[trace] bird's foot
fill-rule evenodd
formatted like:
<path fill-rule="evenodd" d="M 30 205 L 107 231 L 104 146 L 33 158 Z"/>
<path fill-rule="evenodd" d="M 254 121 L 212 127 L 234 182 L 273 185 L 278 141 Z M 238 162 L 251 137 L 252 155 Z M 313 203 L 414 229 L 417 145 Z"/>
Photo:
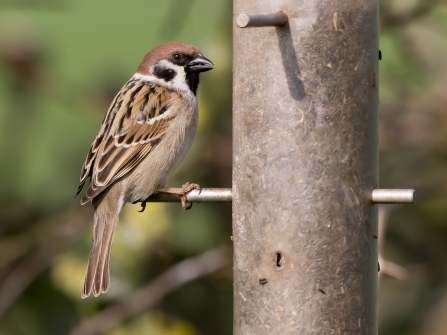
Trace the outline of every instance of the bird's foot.
<path fill-rule="evenodd" d="M 192 203 L 188 203 L 187 201 L 186 194 L 195 189 L 199 191 L 199 195 L 202 189 L 200 185 L 198 184 L 186 182 L 181 188 L 163 188 L 159 190 L 165 193 L 169 193 L 178 195 L 180 198 L 182 205 L 183 210 L 188 210 L 192 207 Z"/>

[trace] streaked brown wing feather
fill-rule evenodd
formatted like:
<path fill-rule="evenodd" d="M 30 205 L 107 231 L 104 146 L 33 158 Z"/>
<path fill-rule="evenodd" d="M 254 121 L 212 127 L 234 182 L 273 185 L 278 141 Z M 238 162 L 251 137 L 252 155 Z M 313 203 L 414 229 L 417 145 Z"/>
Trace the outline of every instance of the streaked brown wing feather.
<path fill-rule="evenodd" d="M 104 136 L 108 131 L 110 127 L 110 124 L 114 119 L 117 113 L 120 109 L 122 102 L 122 97 L 129 88 L 129 81 L 115 97 L 110 106 L 104 118 L 99 132 L 97 136 L 92 144 L 86 159 L 81 170 L 80 181 L 77 192 L 75 196 L 76 198 L 81 191 L 87 179 L 91 174 L 91 170 L 97 154 L 99 148 L 103 142 Z M 110 120 L 110 122 L 107 121 Z"/>
<path fill-rule="evenodd" d="M 171 92 L 157 86 L 140 81 L 130 80 L 123 88 L 112 103 L 102 125 L 99 133 L 92 145 L 81 172 L 81 177 L 77 195 L 81 190 L 88 176 L 90 176 L 90 185 L 82 199 L 81 204 L 88 202 L 117 180 L 129 172 L 148 155 L 151 150 L 162 140 L 169 123 L 174 117 L 169 115 L 161 116 L 169 108 Z"/>

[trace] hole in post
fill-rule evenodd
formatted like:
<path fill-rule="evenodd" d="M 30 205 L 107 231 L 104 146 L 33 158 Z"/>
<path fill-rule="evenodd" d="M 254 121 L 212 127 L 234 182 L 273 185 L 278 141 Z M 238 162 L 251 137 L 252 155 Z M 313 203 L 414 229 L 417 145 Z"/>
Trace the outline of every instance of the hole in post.
<path fill-rule="evenodd" d="M 279 250 L 275 255 L 275 267 L 277 270 L 281 270 L 283 268 L 284 260 L 282 253 Z"/>

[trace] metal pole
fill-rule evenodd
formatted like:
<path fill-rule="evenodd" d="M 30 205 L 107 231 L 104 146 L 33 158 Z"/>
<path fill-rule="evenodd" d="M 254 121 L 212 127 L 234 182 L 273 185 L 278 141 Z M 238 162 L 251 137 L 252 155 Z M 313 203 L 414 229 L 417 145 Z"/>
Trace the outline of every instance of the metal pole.
<path fill-rule="evenodd" d="M 234 17 L 276 13 L 282 10 L 288 17 L 288 24 L 282 27 L 241 28 L 234 23 L 233 140 L 233 211 L 234 271 L 234 335 L 293 334 L 377 334 L 376 290 L 377 281 L 377 207 L 372 202 L 372 190 L 378 187 L 378 142 L 377 119 L 378 93 L 378 0 L 334 1 L 316 0 L 291 1 L 269 0 L 234 0 Z"/>

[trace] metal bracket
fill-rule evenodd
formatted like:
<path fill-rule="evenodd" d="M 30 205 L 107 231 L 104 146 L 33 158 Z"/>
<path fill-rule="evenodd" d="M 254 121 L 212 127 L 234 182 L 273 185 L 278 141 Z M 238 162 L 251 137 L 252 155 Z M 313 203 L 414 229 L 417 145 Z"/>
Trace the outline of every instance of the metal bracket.
<path fill-rule="evenodd" d="M 236 23 L 240 28 L 257 27 L 276 27 L 283 26 L 288 23 L 288 16 L 283 12 L 278 12 L 274 13 L 261 15 L 239 14 L 236 18 Z"/>
<path fill-rule="evenodd" d="M 373 189 L 371 199 L 374 204 L 413 204 L 416 200 L 416 193 L 414 189 Z M 232 203 L 232 188 L 203 188 L 200 193 L 196 189 L 189 192 L 186 196 L 188 202 L 219 202 Z M 179 202 L 180 200 L 178 196 L 174 194 L 166 193 L 160 191 L 144 201 L 149 202 Z"/>

